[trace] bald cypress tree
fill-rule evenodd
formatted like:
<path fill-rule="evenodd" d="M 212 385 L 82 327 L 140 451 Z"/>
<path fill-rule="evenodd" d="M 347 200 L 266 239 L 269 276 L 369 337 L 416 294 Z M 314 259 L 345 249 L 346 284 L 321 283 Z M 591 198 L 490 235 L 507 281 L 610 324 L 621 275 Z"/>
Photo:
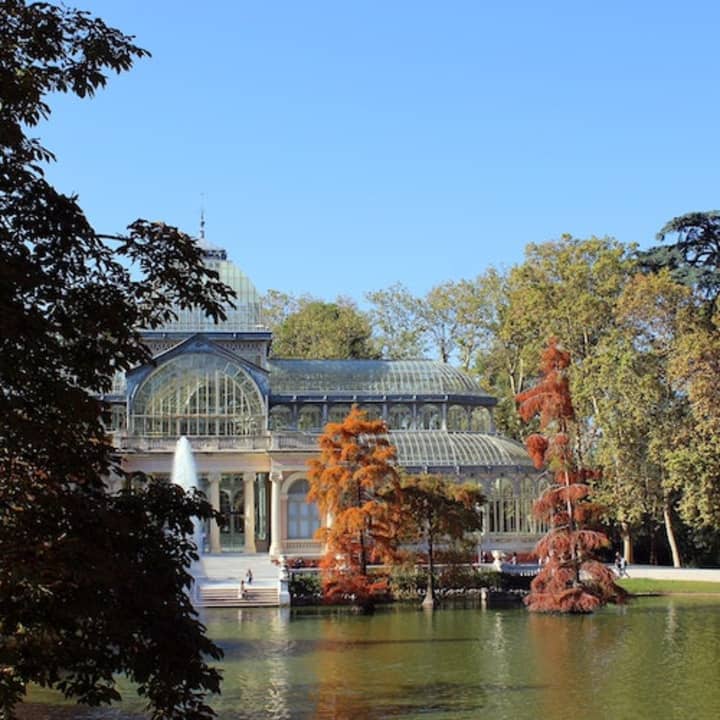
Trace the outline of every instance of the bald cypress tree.
<path fill-rule="evenodd" d="M 540 381 L 532 388 L 518 395 L 519 412 L 525 423 L 538 416 L 541 432 L 528 436 L 527 447 L 536 468 L 547 470 L 549 486 L 534 505 L 534 515 L 549 528 L 536 549 L 542 564 L 525 602 L 531 611 L 546 612 L 587 613 L 608 602 L 623 599 L 623 590 L 615 585 L 613 572 L 596 558 L 596 552 L 610 543 L 598 526 L 600 508 L 590 500 L 590 483 L 596 472 L 578 465 L 574 452 L 574 434 L 575 414 L 570 394 L 567 372 L 570 365 L 570 356 L 553 337 L 542 356 Z"/>
<path fill-rule="evenodd" d="M 307 500 L 317 502 L 322 518 L 330 521 L 318 531 L 318 537 L 326 544 L 326 552 L 322 561 L 324 595 L 329 602 L 349 602 L 368 609 L 372 607 L 375 598 L 387 591 L 386 583 L 373 578 L 369 571 L 370 562 L 383 562 L 393 557 L 398 537 L 394 505 L 383 498 L 384 494 L 399 487 L 399 476 L 395 465 L 396 451 L 387 436 L 387 426 L 383 420 L 369 420 L 365 412 L 354 406 L 342 423 L 328 423 L 319 439 L 319 457 L 308 462 L 310 489 Z"/>

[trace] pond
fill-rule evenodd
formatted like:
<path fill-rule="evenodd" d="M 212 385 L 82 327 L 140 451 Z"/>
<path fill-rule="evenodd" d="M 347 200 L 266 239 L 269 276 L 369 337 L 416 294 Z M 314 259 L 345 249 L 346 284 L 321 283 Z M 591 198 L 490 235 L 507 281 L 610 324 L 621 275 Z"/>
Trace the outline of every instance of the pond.
<path fill-rule="evenodd" d="M 720 600 L 678 597 L 637 600 L 623 608 L 608 607 L 591 616 L 560 617 L 528 614 L 524 609 L 491 610 L 457 609 L 432 612 L 394 607 L 367 617 L 323 610 L 207 610 L 203 616 L 210 633 L 225 648 L 223 694 L 212 702 L 222 718 L 264 720 L 325 718 L 427 720 L 477 718 L 509 719 L 538 717 L 546 720 L 624 718 L 686 718 L 714 720 L 720 716 Z M 52 696 L 35 690 L 23 718 L 127 718 L 142 707 L 131 696 L 119 709 L 91 711 L 71 706 L 47 705 Z"/>

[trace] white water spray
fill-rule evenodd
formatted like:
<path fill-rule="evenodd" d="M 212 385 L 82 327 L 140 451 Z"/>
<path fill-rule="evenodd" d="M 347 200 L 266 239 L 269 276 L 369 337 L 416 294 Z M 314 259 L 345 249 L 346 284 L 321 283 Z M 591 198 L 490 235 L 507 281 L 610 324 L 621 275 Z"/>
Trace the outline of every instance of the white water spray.
<path fill-rule="evenodd" d="M 191 445 L 186 436 L 178 438 L 174 454 L 171 478 L 171 482 L 178 485 L 187 493 L 193 489 L 197 489 L 197 471 Z M 193 520 L 193 528 L 192 539 L 196 546 L 199 556 L 202 556 L 203 544 L 203 525 L 201 520 L 195 516 Z M 197 576 L 200 563 L 193 562 L 190 570 L 193 575 Z"/>

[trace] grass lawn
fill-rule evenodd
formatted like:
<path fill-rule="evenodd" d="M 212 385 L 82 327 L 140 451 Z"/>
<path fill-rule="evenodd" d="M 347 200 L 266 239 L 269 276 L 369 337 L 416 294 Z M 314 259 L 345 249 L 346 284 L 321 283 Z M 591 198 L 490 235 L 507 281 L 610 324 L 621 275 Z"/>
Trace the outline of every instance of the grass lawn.
<path fill-rule="evenodd" d="M 673 593 L 693 593 L 702 594 L 715 593 L 720 594 L 720 582 L 687 581 L 681 580 L 671 580 L 636 578 L 623 578 L 617 582 L 621 586 L 631 594 L 654 593 L 664 594 Z"/>

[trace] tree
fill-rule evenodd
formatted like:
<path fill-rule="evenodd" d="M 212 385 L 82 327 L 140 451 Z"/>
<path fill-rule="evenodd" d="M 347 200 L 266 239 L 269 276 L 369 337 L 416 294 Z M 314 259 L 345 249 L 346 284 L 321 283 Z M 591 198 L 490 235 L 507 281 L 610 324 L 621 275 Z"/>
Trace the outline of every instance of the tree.
<path fill-rule="evenodd" d="M 137 220 L 124 237 L 106 237 L 93 230 L 74 197 L 65 196 L 46 181 L 42 165 L 54 159 L 52 153 L 26 132 L 51 114 L 47 96 L 60 91 L 87 98 L 106 84 L 108 71 L 126 71 L 148 53 L 132 43 L 132 39 L 88 14 L 63 7 L 6 0 L 0 5 L 0 278 L 0 714 L 10 718 L 29 681 L 56 688 L 84 703 L 96 705 L 118 699 L 113 676 L 122 672 L 135 682 L 156 718 L 208 718 L 215 713 L 205 704 L 204 693 L 219 691 L 219 673 L 205 662 L 222 654 L 207 637 L 187 594 L 193 580 L 186 569 L 197 553 L 189 538 L 193 516 L 210 517 L 213 510 L 199 497 L 188 497 L 171 484 L 146 482 L 142 488 L 109 495 L 104 481 L 110 473 L 123 474 L 103 423 L 114 374 L 152 360 L 137 328 L 156 328 L 183 307 L 199 307 L 218 320 L 232 293 L 202 261 L 202 251 L 191 238 L 165 225 Z"/>
<path fill-rule="evenodd" d="M 425 336 L 425 325 L 421 313 L 421 300 L 414 296 L 402 283 L 396 283 L 386 290 L 368 292 L 365 296 L 372 306 L 370 313 L 371 323 L 382 357 L 392 359 L 416 359 L 425 357 L 427 350 L 427 342 Z"/>
<path fill-rule="evenodd" d="M 482 529 L 482 518 L 481 507 L 484 503 L 484 497 L 481 489 L 475 485 L 457 483 L 441 476 L 423 474 L 416 476 L 404 476 L 398 491 L 384 494 L 384 498 L 394 505 L 402 525 L 401 530 L 403 541 L 412 543 L 426 549 L 428 561 L 428 584 L 424 605 L 435 607 L 434 569 L 435 551 L 439 543 L 445 541 L 460 541 L 468 534 Z"/>
<path fill-rule="evenodd" d="M 486 274 L 478 276 L 475 281 L 463 280 L 441 283 L 430 290 L 421 305 L 421 316 L 424 321 L 428 343 L 436 348 L 439 359 L 446 364 L 456 357 L 463 369 L 468 370 L 477 351 L 488 343 L 490 330 L 493 325 L 494 315 L 493 297 L 491 291 L 495 280 L 494 270 L 490 269 Z"/>
<path fill-rule="evenodd" d="M 304 304 L 297 312 L 292 313 L 276 328 L 273 343 L 273 353 L 276 357 L 293 358 L 354 359 L 378 357 L 371 341 L 371 330 L 368 320 L 356 307 L 353 302 L 345 298 L 338 298 L 337 302 L 333 303 L 314 301 Z"/>
<path fill-rule="evenodd" d="M 590 526 L 597 521 L 600 509 L 589 500 L 590 490 L 588 482 L 595 473 L 579 466 L 574 456 L 572 431 L 575 418 L 569 387 L 568 372 L 571 356 L 559 346 L 556 339 L 552 338 L 543 354 L 541 368 L 542 378 L 536 386 L 518 396 L 519 412 L 524 421 L 539 415 L 542 434 L 532 434 L 527 441 L 528 451 L 537 469 L 546 468 L 554 475 L 554 480 L 534 505 L 534 515 L 550 529 L 535 547 L 543 565 L 532 582 L 526 603 L 530 611 L 579 613 L 591 612 L 599 606 L 621 598 L 622 590 L 615 585 L 612 571 L 593 557 L 595 551 L 609 544 L 606 535 Z"/>
<path fill-rule="evenodd" d="M 261 303 L 263 322 L 271 331 L 275 332 L 279 326 L 283 324 L 290 316 L 296 313 L 306 305 L 312 302 L 319 302 L 318 299 L 308 295 L 297 296 L 273 289 L 269 289 L 261 298 Z"/>
<path fill-rule="evenodd" d="M 448 281 L 435 286 L 422 298 L 413 296 L 406 287 L 398 283 L 385 290 L 367 293 L 366 297 L 373 306 L 370 316 L 378 344 L 384 357 L 395 359 L 410 359 L 423 357 L 434 351 L 442 362 L 457 360 L 463 369 L 469 370 L 477 350 L 488 343 L 496 322 L 495 291 L 498 273 L 491 267 L 487 272 L 472 280 Z"/>
<path fill-rule="evenodd" d="M 597 497 L 611 508 L 613 517 L 620 522 L 625 557 L 632 562 L 631 530 L 646 524 L 652 551 L 656 527 L 664 526 L 674 565 L 680 567 L 681 559 L 675 529 L 677 518 L 675 506 L 683 490 L 672 482 L 668 470 L 668 456 L 678 435 L 688 423 L 689 409 L 685 393 L 679 392 L 670 370 L 671 361 L 676 353 L 684 318 L 695 314 L 696 304 L 689 289 L 673 281 L 666 270 L 656 275 L 637 274 L 627 285 L 618 299 L 614 311 L 614 327 L 600 343 L 598 352 L 588 361 L 590 365 L 587 375 L 597 402 L 596 420 L 601 430 L 597 448 L 597 460 L 603 465 L 603 475 L 595 489 Z"/>
<path fill-rule="evenodd" d="M 683 426 L 677 427 L 668 448 L 667 459 L 670 483 L 681 495 L 678 505 L 681 516 L 697 532 L 710 532 L 717 539 L 720 529 L 720 394 L 717 378 L 720 371 L 720 313 L 715 312 L 708 323 L 698 319 L 698 315 L 691 319 L 677 343 L 677 350 L 670 362 L 670 374 L 681 392 L 687 397 L 690 413 L 689 421 Z"/>
<path fill-rule="evenodd" d="M 688 213 L 670 220 L 658 233 L 658 240 L 664 241 L 672 236 L 676 241 L 669 245 L 661 245 L 639 254 L 641 267 L 658 275 L 663 271 L 669 272 L 673 279 L 689 288 L 693 297 L 692 307 L 680 316 L 674 344 L 668 362 L 668 372 L 679 396 L 686 399 L 689 407 L 688 422 L 676 427 L 669 437 L 665 455 L 668 483 L 679 497 L 677 505 L 681 517 L 691 529 L 697 550 L 714 549 L 708 560 L 716 561 L 720 538 L 720 467 L 717 438 L 720 427 L 719 396 L 717 390 L 717 372 L 720 365 L 720 312 L 717 305 L 720 292 L 720 211 Z"/>
<path fill-rule="evenodd" d="M 664 269 L 669 270 L 674 280 L 687 286 L 696 288 L 713 306 L 720 294 L 720 211 L 708 211 L 706 212 L 692 212 L 671 219 L 657 234 L 657 239 L 664 243 L 673 234 L 676 238 L 675 243 L 668 245 L 660 245 L 638 253 L 639 262 L 645 271 L 654 272 Z"/>
<path fill-rule="evenodd" d="M 322 562 L 324 595 L 329 600 L 351 600 L 354 604 L 368 609 L 372 607 L 375 597 L 386 591 L 386 583 L 372 578 L 367 569 L 371 561 L 386 561 L 393 557 L 397 541 L 397 528 L 392 506 L 383 499 L 383 493 L 398 489 L 399 479 L 395 464 L 396 450 L 388 441 L 386 424 L 381 420 L 369 420 L 365 412 L 354 406 L 342 423 L 328 423 L 318 440 L 320 451 L 319 458 L 308 461 L 310 490 L 307 501 L 316 502 L 323 518 L 331 518 L 330 525 L 319 528 L 318 537 L 326 544 L 326 552 Z"/>
<path fill-rule="evenodd" d="M 515 348 L 521 348 L 519 355 L 525 368 L 536 368 L 539 364 L 545 338 L 551 335 L 563 338 L 563 345 L 572 356 L 572 365 L 568 371 L 577 417 L 578 442 L 580 453 L 591 452 L 597 438 L 597 426 L 593 421 L 596 399 L 588 389 L 586 360 L 596 352 L 600 340 L 612 325 L 613 305 L 634 270 L 634 261 L 630 254 L 631 248 L 609 238 L 577 239 L 565 234 L 559 241 L 527 246 L 523 263 L 509 272 L 507 305 L 502 312 L 501 336 Z"/>
<path fill-rule="evenodd" d="M 476 280 L 484 286 L 486 301 L 486 314 L 483 319 L 486 326 L 487 341 L 475 355 L 475 370 L 479 373 L 481 385 L 499 400 L 492 416 L 498 431 L 521 442 L 526 432 L 517 413 L 515 399 L 516 395 L 525 390 L 537 363 L 534 347 L 525 336 L 508 318 L 511 307 L 507 273 L 501 273 L 491 268 Z"/>

